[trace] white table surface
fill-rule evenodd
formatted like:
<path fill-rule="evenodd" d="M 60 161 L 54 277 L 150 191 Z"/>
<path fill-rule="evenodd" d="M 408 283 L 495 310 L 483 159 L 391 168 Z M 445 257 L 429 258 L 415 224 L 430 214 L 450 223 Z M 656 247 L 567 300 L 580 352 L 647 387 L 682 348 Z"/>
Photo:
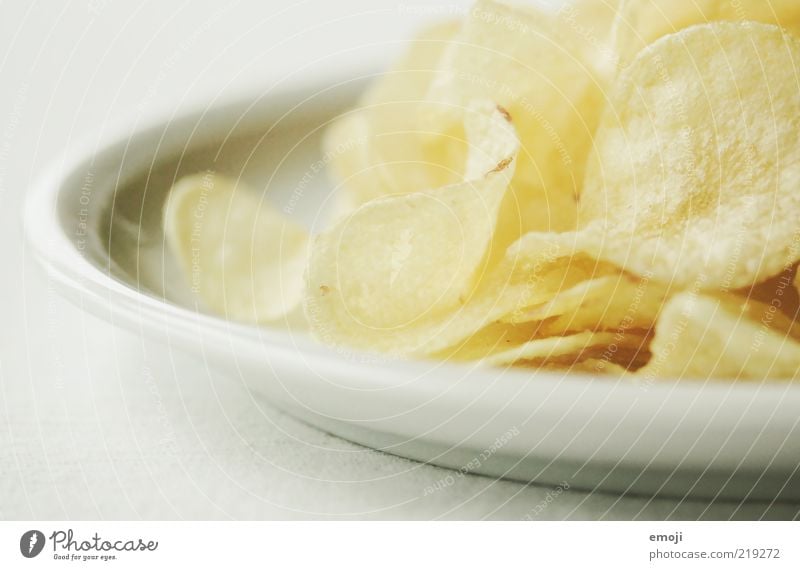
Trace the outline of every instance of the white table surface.
<path fill-rule="evenodd" d="M 189 356 L 146 350 L 140 337 L 110 327 L 60 299 L 22 244 L 20 209 L 26 190 L 48 160 L 79 138 L 121 120 L 137 120 L 158 110 L 171 110 L 283 74 L 316 55 L 362 42 L 391 42 L 405 38 L 419 21 L 462 10 L 463 3 L 367 1 L 279 3 L 245 2 L 83 0 L 62 4 L 36 0 L 0 0 L 0 254 L 4 267 L 0 291 L 0 519 L 226 519 L 323 518 L 524 518 L 539 510 L 538 519 L 717 519 L 792 518 L 798 516 L 798 506 L 699 502 L 587 494 L 572 489 L 548 500 L 549 488 L 473 476 L 459 477 L 453 485 L 425 497 L 425 489 L 448 474 L 445 470 L 372 451 L 320 432 L 273 409 L 264 415 L 241 385 L 211 373 Z"/>

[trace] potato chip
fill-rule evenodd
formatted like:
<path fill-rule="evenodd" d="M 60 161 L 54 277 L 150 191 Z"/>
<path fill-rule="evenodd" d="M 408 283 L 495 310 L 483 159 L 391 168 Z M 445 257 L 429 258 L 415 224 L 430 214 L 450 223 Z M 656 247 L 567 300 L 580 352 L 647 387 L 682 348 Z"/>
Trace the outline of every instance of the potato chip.
<path fill-rule="evenodd" d="M 488 271 L 469 299 L 452 314 L 442 318 L 425 322 L 415 330 L 409 331 L 417 347 L 410 352 L 433 355 L 443 358 L 472 359 L 481 358 L 498 348 L 502 342 L 521 343 L 537 335 L 538 323 L 528 323 L 520 327 L 514 327 L 502 322 L 503 318 L 522 307 L 544 302 L 552 297 L 563 287 L 569 288 L 592 277 L 604 269 L 596 261 L 584 256 L 554 258 L 542 263 L 530 263 L 520 256 L 508 255 L 493 269 Z M 424 343 L 419 342 L 420 337 L 426 339 Z"/>
<path fill-rule="evenodd" d="M 561 357 L 576 357 L 586 349 L 597 345 L 606 346 L 614 342 L 614 334 L 607 332 L 591 332 L 587 331 L 572 335 L 552 337 L 532 340 L 521 345 L 492 354 L 483 359 L 485 363 L 496 365 L 507 365 L 523 361 L 534 362 L 551 360 Z"/>
<path fill-rule="evenodd" d="M 599 77 L 609 80 L 615 76 L 619 63 L 619 56 L 617 52 L 618 42 L 617 38 L 620 15 L 620 6 L 625 0 L 567 0 L 559 3 L 556 12 L 556 19 L 563 31 L 559 32 L 558 37 L 571 37 L 575 45 L 580 51 L 581 59 L 591 66 Z"/>
<path fill-rule="evenodd" d="M 326 343 L 346 347 L 384 352 L 393 355 L 433 355 L 443 358 L 451 357 L 459 350 L 469 350 L 468 345 L 476 348 L 476 354 L 482 354 L 480 347 L 492 343 L 495 330 L 493 324 L 516 309 L 547 301 L 562 287 L 569 287 L 591 278 L 598 270 L 598 262 L 586 256 L 564 257 L 555 256 L 531 264 L 516 253 L 507 256 L 482 274 L 476 287 L 451 310 L 438 315 L 428 314 L 402 326 L 388 329 L 367 325 L 355 319 L 347 307 L 347 300 L 328 284 L 327 275 L 336 275 L 336 268 L 331 263 L 333 253 L 325 250 L 317 243 L 310 263 L 308 295 L 305 302 L 307 316 L 316 335 Z M 375 298 L 372 311 L 382 311 L 383 300 Z"/>
<path fill-rule="evenodd" d="M 359 208 L 331 231 L 318 237 L 313 248 L 308 274 L 309 294 L 331 313 L 328 320 L 370 336 L 370 331 L 388 331 L 413 325 L 415 320 L 453 308 L 466 298 L 476 281 L 492 240 L 500 204 L 512 177 L 518 146 L 516 135 L 504 112 L 490 102 L 474 106 L 467 114 L 465 127 L 471 146 L 467 170 L 468 181 L 446 187 L 372 201 Z"/>
<path fill-rule="evenodd" d="M 367 107 L 395 102 L 419 102 L 423 100 L 438 70 L 438 64 L 443 54 L 461 28 L 461 22 L 457 20 L 448 20 L 432 24 L 420 31 L 410 42 L 401 58 L 387 71 L 381 74 L 379 78 L 364 94 L 360 101 L 361 105 Z M 381 118 L 390 120 L 389 116 Z"/>
<path fill-rule="evenodd" d="M 509 364 L 520 361 L 568 365 L 590 358 L 604 358 L 612 364 L 623 360 L 626 366 L 634 360 L 643 364 L 649 354 L 646 348 L 649 337 L 649 331 L 636 330 L 609 332 L 585 331 L 571 335 L 549 334 L 542 322 L 529 322 L 518 324 L 511 324 L 504 322 L 494 322 L 463 341 L 433 355 L 441 359 L 461 361 L 481 360 L 494 363 Z"/>
<path fill-rule="evenodd" d="M 448 320 L 446 327 L 440 327 L 433 348 L 448 348 L 458 351 L 485 355 L 489 346 L 493 349 L 498 342 L 498 332 L 506 339 L 509 317 L 526 307 L 543 303 L 551 299 L 562 289 L 569 289 L 594 277 L 613 271 L 612 267 L 580 254 L 574 255 L 554 255 L 546 259 L 529 260 L 515 251 L 509 251 L 498 267 L 487 275 L 468 302 Z M 528 334 L 528 339 L 537 334 L 540 323 L 523 323 L 526 327 L 520 327 L 518 332 L 520 343 L 524 340 L 521 335 Z"/>
<path fill-rule="evenodd" d="M 579 333 L 563 336 L 554 336 L 534 339 L 513 347 L 492 352 L 485 356 L 482 361 L 488 364 L 497 365 L 557 363 L 563 366 L 569 366 L 590 358 L 596 360 L 606 354 L 605 361 L 618 366 L 613 360 L 623 357 L 627 365 L 637 358 L 637 354 L 641 353 L 645 359 L 649 354 L 646 348 L 648 340 L 647 336 L 632 333 L 620 334 L 609 332 L 584 331 Z"/>
<path fill-rule="evenodd" d="M 455 41 L 448 48 L 441 61 L 441 74 L 437 75 L 430 89 L 429 101 L 440 104 L 435 113 L 422 116 L 425 125 L 460 121 L 458 110 L 477 98 L 491 99 L 508 110 L 518 131 L 522 147 L 513 186 L 513 195 L 519 219 L 505 222 L 503 226 L 518 223 L 522 230 L 564 231 L 574 229 L 577 196 L 583 181 L 584 163 L 602 107 L 602 86 L 595 76 L 591 64 L 584 62 L 573 30 L 559 22 L 558 15 L 529 7 L 513 6 L 492 0 L 479 0 L 471 11 Z M 442 114 L 442 107 L 451 107 L 450 114 Z"/>
<path fill-rule="evenodd" d="M 581 373 L 585 373 L 595 375 L 605 375 L 621 377 L 626 377 L 631 375 L 628 369 L 611 361 L 597 358 L 590 358 L 570 365 L 566 370 L 570 372 Z"/>
<path fill-rule="evenodd" d="M 259 194 L 241 182 L 208 172 L 183 178 L 173 186 L 165 203 L 163 224 L 167 244 L 190 281 L 191 289 L 208 308 L 233 320 L 248 322 L 269 322 L 284 318 L 299 306 L 302 297 L 303 277 L 307 256 L 307 232 L 265 204 Z"/>
<path fill-rule="evenodd" d="M 597 133 L 580 205 L 580 233 L 560 239 L 576 241 L 581 249 L 635 273 L 678 287 L 728 290 L 747 286 L 777 274 L 800 257 L 797 214 L 800 204 L 800 145 L 796 144 L 800 115 L 800 92 L 794 66 L 800 59 L 800 40 L 782 33 L 777 27 L 762 24 L 718 23 L 690 28 L 662 39 L 639 54 L 620 79 Z"/>
<path fill-rule="evenodd" d="M 580 283 L 571 288 L 561 290 L 554 298 L 543 304 L 518 310 L 507 317 L 508 322 L 517 323 L 536 321 L 548 321 L 540 327 L 541 334 L 554 335 L 564 334 L 568 332 L 590 330 L 613 330 L 648 329 L 652 328 L 667 297 L 667 289 L 660 284 L 644 279 L 638 279 L 625 274 L 618 274 L 593 279 Z"/>
<path fill-rule="evenodd" d="M 338 184 L 334 194 L 335 200 L 332 216 L 333 220 L 338 220 L 354 210 L 363 203 L 384 193 L 391 193 L 377 176 L 376 169 L 380 162 L 375 156 L 374 138 L 365 112 L 354 110 L 337 118 L 326 130 L 323 141 L 324 156 L 328 161 L 328 172 Z"/>
<path fill-rule="evenodd" d="M 470 361 L 483 359 L 489 355 L 529 342 L 538 335 L 539 323 L 523 323 L 518 325 L 497 321 L 484 326 L 479 330 L 458 341 L 457 342 L 432 356 L 446 360 Z"/>
<path fill-rule="evenodd" d="M 663 377 L 702 379 L 719 378 L 761 380 L 769 378 L 787 380 L 796 378 L 800 372 L 800 327 L 789 319 L 776 307 L 730 295 L 715 297 L 687 292 L 677 295 L 668 302 L 661 315 L 651 347 L 653 358 L 639 373 L 645 379 Z"/>
<path fill-rule="evenodd" d="M 598 376 L 604 376 L 621 378 L 625 377 L 632 378 L 634 377 L 633 373 L 623 366 L 600 358 L 587 358 L 576 362 L 561 362 L 557 360 L 543 362 L 523 363 L 517 362 L 516 367 L 524 367 L 546 372 L 549 379 L 553 379 L 557 374 L 566 379 L 571 374 Z M 536 381 L 535 377 L 532 377 L 532 381 Z"/>
<path fill-rule="evenodd" d="M 800 3 L 795 0 L 627 0 L 621 4 L 618 26 L 618 50 L 624 63 L 630 62 L 640 50 L 663 36 L 679 31 L 690 26 L 718 21 L 741 22 L 750 21 L 778 25 L 796 34 L 800 34 Z"/>
<path fill-rule="evenodd" d="M 420 125 L 416 119 L 426 108 L 429 113 L 431 105 L 424 101 L 429 85 L 437 71 L 437 63 L 449 41 L 459 29 L 459 22 L 446 22 L 429 27 L 414 39 L 401 61 L 378 79 L 362 97 L 356 110 L 348 112 L 335 121 L 327 132 L 323 144 L 333 174 L 342 186 L 339 190 L 338 218 L 374 198 L 438 187 L 462 181 L 464 175 L 463 168 L 466 152 L 463 129 L 456 127 L 442 133 Z"/>

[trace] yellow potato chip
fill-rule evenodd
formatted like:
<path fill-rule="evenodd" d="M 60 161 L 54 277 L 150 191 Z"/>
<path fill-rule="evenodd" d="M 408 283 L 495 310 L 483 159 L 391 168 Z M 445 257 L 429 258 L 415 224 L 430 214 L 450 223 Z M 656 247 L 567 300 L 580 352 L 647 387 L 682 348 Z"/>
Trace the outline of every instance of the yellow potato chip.
<path fill-rule="evenodd" d="M 493 238 L 499 208 L 512 177 L 518 146 L 516 135 L 504 112 L 491 103 L 477 104 L 467 113 L 465 127 L 471 146 L 467 170 L 468 181 L 442 188 L 374 200 L 360 207 L 332 230 L 318 237 L 314 245 L 308 271 L 309 294 L 330 312 L 328 320 L 366 333 L 368 339 L 370 330 L 390 330 L 412 325 L 415 320 L 453 308 L 465 299 L 475 284 Z"/>
<path fill-rule="evenodd" d="M 606 346 L 614 342 L 614 333 L 585 331 L 577 334 L 565 336 L 557 336 L 531 340 L 521 345 L 491 354 L 483 359 L 484 363 L 496 365 L 508 365 L 523 361 L 533 362 L 545 361 L 567 357 L 577 357 L 589 347 Z"/>
<path fill-rule="evenodd" d="M 306 312 L 313 331 L 324 342 L 342 347 L 379 351 L 394 355 L 435 355 L 441 357 L 449 357 L 459 350 L 472 350 L 467 346 L 477 346 L 475 354 L 485 354 L 480 347 L 492 342 L 495 329 L 493 324 L 518 308 L 544 302 L 553 297 L 561 287 L 569 287 L 591 278 L 598 270 L 598 262 L 585 256 L 561 257 L 556 255 L 530 263 L 516 253 L 512 253 L 484 271 L 473 291 L 460 300 L 457 307 L 438 315 L 428 314 L 402 326 L 388 329 L 367 325 L 353 317 L 353 313 L 346 308 L 347 299 L 327 284 L 327 275 L 336 275 L 336 269 L 326 255 L 316 256 L 323 251 L 319 243 L 315 247 L 310 264 L 308 296 L 305 301 Z M 376 297 L 372 306 L 374 311 L 381 311 L 384 303 Z M 370 271 L 366 266 L 357 271 Z M 352 275 L 353 280 L 358 280 L 358 275 Z"/>
<path fill-rule="evenodd" d="M 285 318 L 299 306 L 302 297 L 303 277 L 307 256 L 307 232 L 265 204 L 259 194 L 238 181 L 208 172 L 182 178 L 172 188 L 165 204 L 163 220 L 166 242 L 186 275 L 192 290 L 208 308 L 233 320 L 248 322 L 269 322 Z"/>
<path fill-rule="evenodd" d="M 795 379 L 800 373 L 800 327 L 785 316 L 777 307 L 728 295 L 719 298 L 691 293 L 682 293 L 672 298 L 663 309 L 651 347 L 653 356 L 648 364 L 638 372 L 644 380 L 665 377 L 699 379 L 719 378 L 760 380 L 767 379 Z"/>
<path fill-rule="evenodd" d="M 505 317 L 523 307 L 545 302 L 550 299 L 563 287 L 568 288 L 590 279 L 599 272 L 606 270 L 604 266 L 585 256 L 551 258 L 545 262 L 530 263 L 518 254 L 507 255 L 494 269 L 489 270 L 466 302 L 455 311 L 442 318 L 428 320 L 389 340 L 403 347 L 414 347 L 405 350 L 416 353 L 465 360 L 481 358 L 506 344 L 519 344 L 537 335 L 538 323 L 527 323 L 518 327 L 502 322 Z"/>
<path fill-rule="evenodd" d="M 562 289 L 552 300 L 537 306 L 524 308 L 514 312 L 507 317 L 508 322 L 517 323 L 536 321 L 543 322 L 540 330 L 543 334 L 554 335 L 587 330 L 648 329 L 652 328 L 667 297 L 667 289 L 660 284 L 644 279 L 638 279 L 625 274 L 619 274 L 587 280 L 568 289 Z"/>
<path fill-rule="evenodd" d="M 491 354 L 503 351 L 513 347 L 521 345 L 535 338 L 538 332 L 538 323 L 524 323 L 517 325 L 498 321 L 489 324 L 476 331 L 470 331 L 470 335 L 432 356 L 446 360 L 468 361 L 482 359 Z"/>
<path fill-rule="evenodd" d="M 800 207 L 800 145 L 796 144 L 800 117 L 800 93 L 795 67 L 800 58 L 800 41 L 767 24 L 717 23 L 690 28 L 666 37 L 642 51 L 619 80 L 597 134 L 580 202 L 581 232 L 560 239 L 573 241 L 583 250 L 632 272 L 676 287 L 731 290 L 767 279 L 800 258 L 798 211 Z"/>
<path fill-rule="evenodd" d="M 796 34 L 800 33 L 800 3 L 795 0 L 627 0 L 622 3 L 619 18 L 618 49 L 624 63 L 630 62 L 640 50 L 663 36 L 676 32 L 693 25 L 710 23 L 716 21 L 743 22 L 750 21 L 778 25 Z"/>
<path fill-rule="evenodd" d="M 455 127 L 442 133 L 418 124 L 417 117 L 424 111 L 430 112 L 431 105 L 424 100 L 430 84 L 437 71 L 437 63 L 449 41 L 459 29 L 459 22 L 446 22 L 429 27 L 412 40 L 406 53 L 392 69 L 381 75 L 362 97 L 356 110 L 344 114 L 334 122 L 325 135 L 323 146 L 332 172 L 341 185 L 338 192 L 338 218 L 372 199 L 388 195 L 412 192 L 452 184 L 462 180 L 466 148 L 462 129 Z"/>
<path fill-rule="evenodd" d="M 518 224 L 522 230 L 565 231 L 574 228 L 577 196 L 583 181 L 584 163 L 602 107 L 603 88 L 596 78 L 591 64 L 583 61 L 583 52 L 573 30 L 559 21 L 558 15 L 528 6 L 524 7 L 491 0 L 479 0 L 472 9 L 456 39 L 441 58 L 441 70 L 430 87 L 429 100 L 438 105 L 434 113 L 423 116 L 423 124 L 458 122 L 460 109 L 477 97 L 495 101 L 509 111 L 519 134 L 522 148 L 512 190 L 518 218 L 504 222 L 503 226 Z M 441 112 L 449 106 L 450 114 Z"/>
<path fill-rule="evenodd" d="M 566 366 L 572 365 L 588 359 L 605 361 L 616 367 L 621 359 L 627 367 L 637 360 L 644 361 L 650 356 L 646 346 L 649 340 L 648 336 L 643 334 L 583 331 L 579 333 L 563 336 L 553 336 L 538 338 L 505 349 L 501 347 L 486 354 L 482 359 L 484 363 L 496 365 L 551 363 Z"/>
<path fill-rule="evenodd" d="M 608 332 L 584 331 L 571 335 L 551 334 L 546 330 L 545 323 L 533 322 L 514 324 L 503 322 L 493 322 L 462 341 L 434 354 L 437 358 L 460 361 L 482 360 L 488 362 L 510 364 L 520 361 L 568 365 L 590 358 L 604 358 L 607 362 L 618 365 L 621 361 L 627 366 L 636 361 L 640 367 L 649 355 L 646 348 L 649 337 L 649 331 L 636 330 Z"/>
<path fill-rule="evenodd" d="M 335 201 L 332 216 L 333 221 L 340 219 L 354 210 L 363 203 L 377 196 L 391 192 L 383 183 L 377 171 L 381 161 L 375 155 L 375 143 L 366 113 L 356 110 L 338 117 L 326 130 L 323 141 L 323 156 L 328 160 L 328 171 L 337 184 L 334 195 Z"/>
<path fill-rule="evenodd" d="M 618 43 L 617 39 L 622 0 L 567 0 L 559 3 L 556 9 L 556 20 L 562 29 L 557 37 L 569 37 L 580 51 L 581 59 L 591 65 L 599 77 L 609 80 L 615 76 L 619 65 Z"/>
<path fill-rule="evenodd" d="M 620 377 L 627 377 L 632 373 L 626 368 L 609 360 L 594 358 L 589 358 L 580 362 L 571 365 L 567 370 L 571 372 L 580 373 L 585 373 L 615 376 Z"/>

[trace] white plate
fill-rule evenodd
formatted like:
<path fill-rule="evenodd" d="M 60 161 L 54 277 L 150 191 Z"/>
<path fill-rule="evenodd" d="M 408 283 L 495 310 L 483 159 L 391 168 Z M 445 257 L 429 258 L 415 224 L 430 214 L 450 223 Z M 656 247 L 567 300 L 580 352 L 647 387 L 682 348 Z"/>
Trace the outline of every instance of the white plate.
<path fill-rule="evenodd" d="M 187 287 L 163 245 L 160 218 L 164 194 L 176 176 L 210 168 L 247 179 L 281 208 L 296 196 L 295 216 L 310 224 L 322 210 L 332 184 L 309 168 L 320 158 L 319 140 L 322 126 L 354 101 L 364 82 L 342 81 L 217 102 L 205 109 L 121 134 L 90 150 L 70 152 L 31 190 L 25 211 L 28 242 L 64 293 L 101 317 L 142 334 L 165 349 L 181 348 L 247 383 L 252 391 L 305 420 L 342 437 L 392 453 L 467 471 L 524 480 L 627 492 L 744 498 L 800 500 L 798 482 L 800 387 L 785 384 L 668 382 L 645 385 L 607 379 L 522 370 L 489 369 L 432 362 L 376 362 L 363 355 L 337 353 L 302 335 L 238 325 L 198 312 L 186 296 Z M 299 181 L 310 171 L 310 183 L 296 195 Z"/>

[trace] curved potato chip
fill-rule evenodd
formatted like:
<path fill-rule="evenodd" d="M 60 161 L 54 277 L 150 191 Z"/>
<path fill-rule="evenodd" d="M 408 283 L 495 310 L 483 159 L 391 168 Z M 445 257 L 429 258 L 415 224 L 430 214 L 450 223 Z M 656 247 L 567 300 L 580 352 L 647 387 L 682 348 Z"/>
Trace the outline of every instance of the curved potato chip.
<path fill-rule="evenodd" d="M 374 141 L 366 113 L 359 111 L 352 111 L 337 118 L 326 130 L 323 139 L 323 156 L 327 158 L 329 172 L 338 184 L 334 194 L 335 200 L 332 217 L 334 221 L 340 219 L 363 203 L 385 192 L 389 193 L 383 185 L 374 170 L 379 160 L 376 161 Z"/>
<path fill-rule="evenodd" d="M 580 51 L 583 60 L 590 64 L 600 77 L 610 79 L 615 76 L 619 63 L 619 56 L 617 52 L 618 42 L 617 38 L 621 7 L 625 0 L 568 0 L 560 3 L 556 11 L 557 21 L 564 30 L 559 35 L 573 38 L 575 44 Z"/>
<path fill-rule="evenodd" d="M 458 111 L 474 99 L 491 99 L 507 109 L 512 117 L 520 138 L 521 149 L 512 189 L 521 222 L 521 230 L 564 231 L 574 229 L 576 214 L 576 199 L 583 180 L 584 164 L 602 108 L 603 96 L 602 87 L 595 76 L 591 64 L 585 62 L 573 30 L 560 23 L 557 15 L 527 6 L 513 6 L 493 0 L 480 0 L 472 9 L 455 41 L 451 43 L 441 60 L 441 69 L 430 88 L 429 101 L 440 104 L 435 112 L 423 116 L 426 125 L 456 123 L 460 120 Z M 450 106 L 450 114 L 441 112 Z"/>
<path fill-rule="evenodd" d="M 371 201 L 358 209 L 328 233 L 318 236 L 313 248 L 308 271 L 309 294 L 331 313 L 326 321 L 336 323 L 343 329 L 359 330 L 369 338 L 370 331 L 395 329 L 412 325 L 415 320 L 455 307 L 468 295 L 475 283 L 493 237 L 499 208 L 511 178 L 518 146 L 516 135 L 505 114 L 491 103 L 475 106 L 467 115 L 465 127 L 471 145 L 467 171 L 469 181 L 442 188 Z"/>
<path fill-rule="evenodd" d="M 796 379 L 800 373 L 800 343 L 796 340 L 800 335 L 800 327 L 787 318 L 776 307 L 728 295 L 720 298 L 683 292 L 671 299 L 663 309 L 651 347 L 653 354 L 650 362 L 638 372 L 644 378 L 666 377 L 704 379 L 715 378 L 746 379 Z"/>
<path fill-rule="evenodd" d="M 538 334 L 540 323 L 526 323 L 522 326 L 515 326 L 502 322 L 506 317 L 524 307 L 542 303 L 552 298 L 563 288 L 570 288 L 595 276 L 609 271 L 610 267 L 580 254 L 573 256 L 556 256 L 531 262 L 514 252 L 510 252 L 493 271 L 488 272 L 471 297 L 458 311 L 439 322 L 427 323 L 423 330 L 429 338 L 422 353 L 429 354 L 439 352 L 438 356 L 445 358 L 475 359 L 490 353 L 507 341 L 511 344 L 521 343 Z"/>
<path fill-rule="evenodd" d="M 794 281 L 795 288 L 797 291 L 799 295 L 800 293 L 800 269 L 796 269 L 797 272 Z"/>
<path fill-rule="evenodd" d="M 330 291 L 318 295 L 313 288 L 316 281 L 309 281 L 309 291 L 305 300 L 306 314 L 315 334 L 327 344 L 384 352 L 396 355 L 436 355 L 446 358 L 467 345 L 485 346 L 492 341 L 492 324 L 518 308 L 544 302 L 549 299 L 562 287 L 568 287 L 591 278 L 597 272 L 598 262 L 585 256 L 555 258 L 532 264 L 516 255 L 509 255 L 484 273 L 475 289 L 453 310 L 441 315 L 428 315 L 404 326 L 392 329 L 381 329 L 364 326 L 341 309 L 342 299 L 335 299 L 333 303 L 325 298 Z"/>
<path fill-rule="evenodd" d="M 423 100 L 438 70 L 438 64 L 443 54 L 459 31 L 462 25 L 459 20 L 447 20 L 432 24 L 422 29 L 410 42 L 401 58 L 387 71 L 381 74 L 380 78 L 364 93 L 360 103 L 366 107 L 394 102 L 419 102 Z M 388 115 L 381 119 L 392 120 Z"/>
<path fill-rule="evenodd" d="M 630 62 L 639 51 L 663 36 L 674 33 L 690 26 L 718 21 L 741 22 L 751 21 L 780 26 L 796 34 L 800 33 L 800 3 L 795 0 L 626 0 L 622 4 L 619 16 L 618 49 L 624 63 Z"/>
<path fill-rule="evenodd" d="M 433 355 L 434 357 L 446 360 L 469 361 L 482 359 L 492 354 L 507 350 L 512 347 L 519 346 L 536 338 L 539 328 L 537 323 L 525 323 L 517 325 L 500 322 L 494 322 L 489 324 L 453 345 Z"/>
<path fill-rule="evenodd" d="M 569 372 L 584 373 L 615 376 L 620 377 L 630 376 L 631 374 L 627 368 L 608 360 L 595 358 L 589 358 L 570 365 L 565 369 Z M 559 369 L 564 370 L 563 365 Z"/>
<path fill-rule="evenodd" d="M 607 345 L 613 342 L 614 334 L 606 332 L 595 333 L 586 331 L 572 335 L 551 337 L 531 340 L 521 345 L 490 354 L 483 359 L 485 363 L 495 365 L 507 365 L 522 361 L 538 361 L 542 362 L 556 358 L 572 356 L 576 357 L 587 348 L 598 345 Z"/>
<path fill-rule="evenodd" d="M 610 332 L 599 332 L 585 331 L 576 334 L 535 339 L 515 347 L 490 354 L 483 359 L 485 363 L 495 365 L 508 365 L 523 362 L 550 362 L 557 361 L 561 364 L 573 364 L 597 355 L 597 351 L 613 345 L 620 349 L 628 349 L 632 351 L 643 350 L 647 338 L 632 334 L 620 335 Z"/>
<path fill-rule="evenodd" d="M 578 284 L 571 288 L 562 290 L 552 300 L 540 305 L 526 308 L 516 311 L 507 317 L 508 322 L 517 323 L 549 320 L 540 327 L 543 334 L 554 335 L 586 330 L 649 329 L 654 326 L 659 313 L 667 297 L 666 288 L 657 283 L 623 274 L 592 279 Z"/>
<path fill-rule="evenodd" d="M 664 38 L 642 51 L 622 76 L 597 133 L 580 205 L 581 231 L 571 238 L 581 249 L 639 275 L 683 287 L 732 289 L 743 287 L 775 275 L 800 257 L 800 225 L 796 214 L 800 208 L 800 145 L 796 144 L 800 115 L 800 94 L 795 66 L 800 59 L 800 41 L 771 25 L 718 23 L 694 27 Z"/>
<path fill-rule="evenodd" d="M 462 181 L 466 150 L 463 132 L 459 127 L 442 133 L 417 124 L 417 117 L 431 105 L 424 101 L 430 83 L 437 72 L 437 63 L 449 41 L 458 32 L 459 22 L 445 22 L 431 26 L 412 40 L 406 53 L 392 69 L 381 75 L 362 97 L 357 109 L 340 116 L 325 133 L 323 145 L 331 170 L 342 186 L 337 195 L 340 201 L 337 208 L 338 218 L 374 198 L 438 187 Z"/>
<path fill-rule="evenodd" d="M 286 317 L 300 304 L 307 250 L 307 232 L 264 204 L 259 194 L 238 181 L 208 172 L 182 178 L 171 189 L 164 207 L 163 225 L 168 246 L 177 259 L 191 285 L 192 290 L 208 308 L 231 319 L 246 322 L 270 322 Z"/>
<path fill-rule="evenodd" d="M 645 349 L 651 333 L 645 330 L 609 331 L 583 331 L 568 335 L 550 334 L 542 322 L 530 322 L 515 325 L 503 322 L 495 322 L 483 328 L 465 340 L 433 355 L 438 358 L 457 361 L 490 360 L 495 357 L 510 364 L 515 360 L 507 357 L 519 354 L 527 355 L 516 360 L 522 360 L 569 364 L 591 357 L 605 357 L 604 361 L 618 365 L 622 361 L 627 366 L 635 361 L 643 365 L 650 353 Z"/>

